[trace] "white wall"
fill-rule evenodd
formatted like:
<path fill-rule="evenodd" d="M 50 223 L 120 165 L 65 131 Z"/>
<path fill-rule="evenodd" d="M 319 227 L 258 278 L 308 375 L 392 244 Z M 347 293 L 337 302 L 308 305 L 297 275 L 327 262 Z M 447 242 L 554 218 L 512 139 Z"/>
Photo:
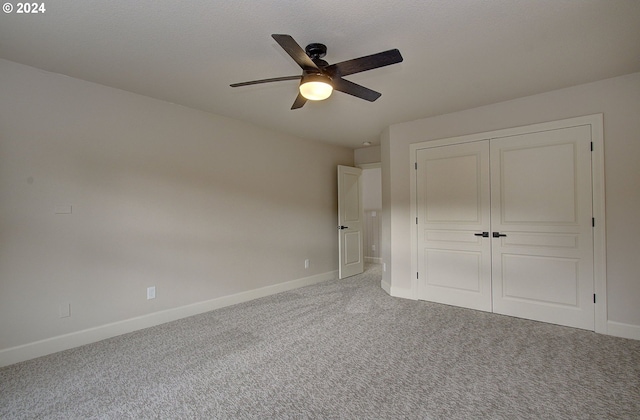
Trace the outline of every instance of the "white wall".
<path fill-rule="evenodd" d="M 381 168 L 365 168 L 362 172 L 363 198 L 363 210 L 380 210 L 382 206 Z"/>
<path fill-rule="evenodd" d="M 364 228 L 363 233 L 364 253 L 365 261 L 378 263 L 380 260 L 381 220 L 382 198 L 381 171 L 380 167 L 364 168 L 361 177 L 363 196 L 362 202 L 364 211 Z"/>
<path fill-rule="evenodd" d="M 640 200 L 640 72 L 629 75 L 450 114 L 394 125 L 381 138 L 383 181 L 383 234 L 390 242 L 387 248 L 383 243 L 383 261 L 387 262 L 387 271 L 382 279 L 396 296 L 404 296 L 411 287 L 411 253 L 410 230 L 413 226 L 410 219 L 410 144 L 433 140 L 600 113 L 604 113 L 604 121 L 607 254 L 607 304 L 610 333 L 640 338 L 640 261 L 638 257 Z"/>
<path fill-rule="evenodd" d="M 362 174 L 364 218 L 364 227 L 363 236 L 365 261 L 377 263 L 381 262 L 381 256 L 382 198 L 381 169 L 380 165 L 381 159 L 380 146 L 369 146 L 354 150 L 354 164 L 365 167 Z M 372 164 L 378 166 L 373 168 Z"/>
<path fill-rule="evenodd" d="M 80 331 L 290 281 L 333 272 L 337 269 L 337 208 L 336 165 L 353 165 L 353 150 L 298 139 L 233 120 L 6 61 L 0 59 L 0 351 Z M 59 318 L 59 306 L 71 303 L 71 318 Z M 146 287 L 155 285 L 158 298 L 146 301 Z M 72 214 L 54 214 L 57 206 L 72 206 Z M 309 270 L 303 268 L 306 257 L 312 262 Z"/>
<path fill-rule="evenodd" d="M 382 215 L 381 238 L 381 256 L 383 267 L 381 286 L 387 293 L 391 293 L 391 272 L 392 256 L 396 255 L 391 253 L 393 224 L 391 223 L 392 187 L 391 154 L 390 129 L 388 128 L 381 133 L 380 139 L 381 141 L 380 148 L 382 184 Z M 395 297 L 398 294 L 392 293 Z"/>
<path fill-rule="evenodd" d="M 380 163 L 381 159 L 380 146 L 370 146 L 366 147 L 360 148 L 354 150 L 354 161 L 355 165 L 371 164 L 376 163 Z"/>

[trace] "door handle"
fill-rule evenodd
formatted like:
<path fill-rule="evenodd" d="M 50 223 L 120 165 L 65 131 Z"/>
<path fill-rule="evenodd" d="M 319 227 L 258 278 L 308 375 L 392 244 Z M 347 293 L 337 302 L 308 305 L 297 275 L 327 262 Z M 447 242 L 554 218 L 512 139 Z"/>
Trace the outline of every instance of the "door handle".
<path fill-rule="evenodd" d="M 504 234 L 500 234 L 499 232 L 493 232 L 492 236 L 495 238 L 501 237 L 505 237 L 508 235 Z"/>
<path fill-rule="evenodd" d="M 340 225 L 342 226 L 338 226 L 339 231 L 340 230 L 344 229 L 348 229 L 350 227 L 344 226 Z"/>
<path fill-rule="evenodd" d="M 474 236 L 483 237 L 489 237 L 489 232 L 484 232 L 480 233 L 475 233 Z"/>

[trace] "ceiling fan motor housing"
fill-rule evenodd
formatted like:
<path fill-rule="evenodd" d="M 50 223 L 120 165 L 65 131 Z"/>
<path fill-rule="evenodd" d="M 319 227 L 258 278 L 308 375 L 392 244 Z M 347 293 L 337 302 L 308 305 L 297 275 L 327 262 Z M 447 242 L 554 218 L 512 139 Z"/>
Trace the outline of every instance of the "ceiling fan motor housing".
<path fill-rule="evenodd" d="M 312 43 L 307 45 L 305 49 L 306 54 L 310 57 L 315 64 L 321 69 L 328 66 L 328 62 L 322 59 L 326 54 L 327 48 L 324 44 L 318 43 Z"/>
<path fill-rule="evenodd" d="M 306 54 L 313 59 L 317 58 L 321 58 L 325 56 L 327 51 L 327 47 L 323 44 L 319 43 L 312 43 L 308 45 L 307 45 L 305 49 Z"/>

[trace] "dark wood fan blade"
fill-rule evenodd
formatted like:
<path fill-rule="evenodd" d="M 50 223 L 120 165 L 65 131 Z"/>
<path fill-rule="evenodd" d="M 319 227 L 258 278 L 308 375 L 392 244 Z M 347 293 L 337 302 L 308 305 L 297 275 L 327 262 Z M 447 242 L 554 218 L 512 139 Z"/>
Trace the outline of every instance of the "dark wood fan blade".
<path fill-rule="evenodd" d="M 386 66 L 398 63 L 404 61 L 398 49 L 390 50 L 338 63 L 327 66 L 324 70 L 332 77 L 340 77 L 352 74 Z"/>
<path fill-rule="evenodd" d="M 257 84 L 274 82 L 292 80 L 299 80 L 303 77 L 300 75 L 296 76 L 287 76 L 265 79 L 257 80 L 238 83 L 231 84 L 230 86 L 233 87 L 238 87 Z"/>
<path fill-rule="evenodd" d="M 314 71 L 319 71 L 318 67 L 315 64 L 300 45 L 289 35 L 283 34 L 272 34 L 272 38 L 284 49 L 303 70 Z"/>
<path fill-rule="evenodd" d="M 304 106 L 304 105 L 307 101 L 307 99 L 299 93 L 295 100 L 291 108 L 291 110 L 300 108 Z"/>
<path fill-rule="evenodd" d="M 365 87 L 341 78 L 336 78 L 332 80 L 332 84 L 334 89 L 368 101 L 372 102 L 378 99 L 381 95 L 381 93 L 372 90 Z"/>

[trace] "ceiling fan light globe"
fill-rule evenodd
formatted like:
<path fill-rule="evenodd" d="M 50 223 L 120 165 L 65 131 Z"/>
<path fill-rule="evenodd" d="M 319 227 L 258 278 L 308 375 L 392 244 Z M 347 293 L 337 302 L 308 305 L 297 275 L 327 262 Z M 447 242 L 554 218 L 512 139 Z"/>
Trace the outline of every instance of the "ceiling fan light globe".
<path fill-rule="evenodd" d="M 327 99 L 332 94 L 333 88 L 328 77 L 321 75 L 310 75 L 305 77 L 304 77 L 299 87 L 301 95 L 307 99 L 317 101 Z"/>

